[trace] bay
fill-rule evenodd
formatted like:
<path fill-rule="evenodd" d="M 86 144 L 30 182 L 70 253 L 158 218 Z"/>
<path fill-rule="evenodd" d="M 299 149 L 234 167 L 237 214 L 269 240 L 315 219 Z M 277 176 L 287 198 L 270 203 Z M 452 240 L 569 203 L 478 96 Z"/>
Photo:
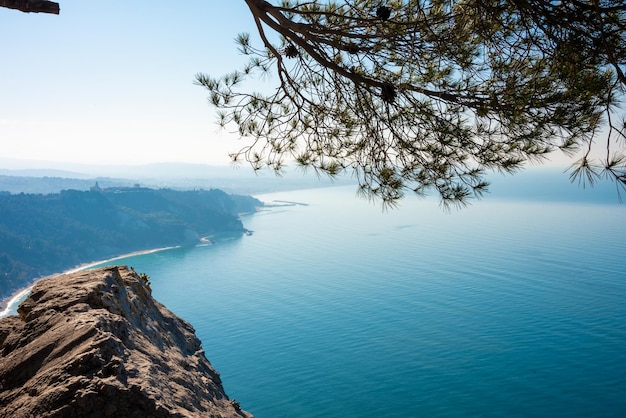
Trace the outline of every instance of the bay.
<path fill-rule="evenodd" d="M 259 196 L 264 202 L 285 201 L 304 203 L 271 207 L 242 219 L 253 235 L 222 239 L 212 245 L 173 249 L 114 261 L 150 275 L 154 297 L 194 326 L 210 361 L 221 374 L 227 393 L 258 418 L 291 417 L 626 417 L 626 276 L 623 259 L 626 248 L 626 226 L 623 206 L 606 204 L 508 201 L 488 198 L 460 211 L 443 211 L 434 200 L 406 198 L 400 209 L 383 212 L 380 207 L 355 197 L 353 186 L 279 193 Z"/>

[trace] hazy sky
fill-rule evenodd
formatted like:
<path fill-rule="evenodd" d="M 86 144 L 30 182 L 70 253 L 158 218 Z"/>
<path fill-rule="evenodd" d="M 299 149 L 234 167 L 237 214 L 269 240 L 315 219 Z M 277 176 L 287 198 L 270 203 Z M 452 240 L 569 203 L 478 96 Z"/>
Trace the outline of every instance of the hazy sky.
<path fill-rule="evenodd" d="M 60 0 L 61 15 L 31 14 L 0 8 L 0 35 L 3 40 L 0 62 L 0 158 L 11 158 L 96 163 L 143 163 L 165 161 L 178 161 L 214 164 L 228 164 L 228 152 L 238 149 L 237 137 L 220 131 L 215 122 L 215 110 L 207 104 L 207 90 L 193 84 L 195 73 L 204 72 L 216 76 L 238 69 L 245 60 L 238 52 L 233 40 L 239 32 L 254 30 L 250 13 L 243 1 L 192 0 L 177 2 L 132 0 L 99 2 L 71 0 Z"/>
<path fill-rule="evenodd" d="M 256 32 L 251 16 L 244 1 L 191 0 L 175 3 L 162 1 L 118 0 L 103 2 L 60 0 L 61 15 L 31 14 L 0 8 L 0 35 L 3 42 L 0 58 L 0 159 L 26 159 L 109 164 L 141 164 L 155 162 L 186 162 L 210 164 L 229 164 L 228 153 L 239 149 L 241 144 L 236 136 L 220 130 L 216 123 L 215 109 L 207 104 L 208 91 L 193 84 L 195 73 L 202 72 L 217 76 L 239 69 L 246 60 L 237 50 L 234 39 L 239 32 Z M 571 162 L 556 153 L 552 157 L 560 167 L 567 167 Z"/>

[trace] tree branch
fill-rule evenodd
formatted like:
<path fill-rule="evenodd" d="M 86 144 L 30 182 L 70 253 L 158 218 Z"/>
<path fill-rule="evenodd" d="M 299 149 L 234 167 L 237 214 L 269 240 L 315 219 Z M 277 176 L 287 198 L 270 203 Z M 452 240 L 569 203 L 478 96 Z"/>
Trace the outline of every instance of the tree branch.
<path fill-rule="evenodd" d="M 40 13 L 59 14 L 60 10 L 59 3 L 43 0 L 0 0 L 0 7 L 3 7 L 17 10 L 28 13 Z"/>
<path fill-rule="evenodd" d="M 263 0 L 246 0 L 257 22 L 261 21 L 276 32 L 300 47 L 312 57 L 317 63 L 333 72 L 353 81 L 357 85 L 366 85 L 383 89 L 387 82 L 362 75 L 340 66 L 320 53 L 319 48 L 315 48 L 315 44 L 323 44 L 327 42 L 318 38 L 307 30 L 309 25 L 295 22 L 285 17 L 278 8 Z M 419 87 L 412 84 L 404 83 L 400 87 L 414 92 L 453 103 L 461 104 L 472 107 L 478 107 L 486 103 L 479 98 L 468 100 L 463 96 L 443 91 L 435 91 Z M 266 46 L 271 49 L 271 45 L 266 42 Z M 311 43 L 306 41 L 313 39 Z"/>

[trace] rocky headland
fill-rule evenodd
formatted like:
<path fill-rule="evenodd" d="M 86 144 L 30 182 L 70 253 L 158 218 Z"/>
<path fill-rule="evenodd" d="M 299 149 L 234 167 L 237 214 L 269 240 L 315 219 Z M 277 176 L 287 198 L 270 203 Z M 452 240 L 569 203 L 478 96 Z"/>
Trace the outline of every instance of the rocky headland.
<path fill-rule="evenodd" d="M 18 310 L 19 315 L 0 319 L 0 417 L 252 417 L 225 394 L 219 375 L 208 361 L 191 325 L 175 315 L 152 297 L 149 284 L 145 277 L 126 267 L 107 267 L 57 276 L 39 281 Z"/>

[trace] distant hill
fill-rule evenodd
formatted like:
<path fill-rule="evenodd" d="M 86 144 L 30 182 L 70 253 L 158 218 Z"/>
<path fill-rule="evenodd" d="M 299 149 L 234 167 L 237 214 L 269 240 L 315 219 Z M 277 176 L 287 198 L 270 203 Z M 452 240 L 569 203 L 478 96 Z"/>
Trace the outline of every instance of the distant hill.
<path fill-rule="evenodd" d="M 237 214 L 244 212 L 251 212 L 263 203 L 249 196 L 231 196 L 220 190 L 177 191 L 168 189 L 152 189 L 137 187 L 113 187 L 88 191 L 68 190 L 53 194 L 0 194 L 0 299 L 6 297 L 35 278 L 66 270 L 80 264 L 139 250 L 196 243 L 201 236 L 229 233 L 244 233 L 245 229 Z"/>
<path fill-rule="evenodd" d="M 351 184 L 356 184 L 355 180 L 348 175 L 332 180 L 324 176 L 318 177 L 314 172 L 306 172 L 292 167 L 278 176 L 268 169 L 256 172 L 246 165 L 239 167 L 181 163 L 159 163 L 140 165 L 104 165 L 66 164 L 50 162 L 13 160 L 0 158 L 0 192 L 19 193 L 57 193 L 65 189 L 87 190 L 97 182 L 104 187 L 128 187 L 138 184 L 145 187 L 185 190 L 216 188 L 232 194 L 254 194 Z"/>
<path fill-rule="evenodd" d="M 0 174 L 0 193 L 4 192 L 12 194 L 26 193 L 31 194 L 45 194 L 58 193 L 63 190 L 79 190 L 88 191 L 97 182 L 103 187 L 130 187 L 135 183 L 131 180 L 114 179 L 104 178 L 92 178 L 88 179 L 65 177 L 43 176 L 42 177 L 26 175 L 4 175 Z M 9 170 L 1 170 L 0 172 L 9 172 Z"/>

